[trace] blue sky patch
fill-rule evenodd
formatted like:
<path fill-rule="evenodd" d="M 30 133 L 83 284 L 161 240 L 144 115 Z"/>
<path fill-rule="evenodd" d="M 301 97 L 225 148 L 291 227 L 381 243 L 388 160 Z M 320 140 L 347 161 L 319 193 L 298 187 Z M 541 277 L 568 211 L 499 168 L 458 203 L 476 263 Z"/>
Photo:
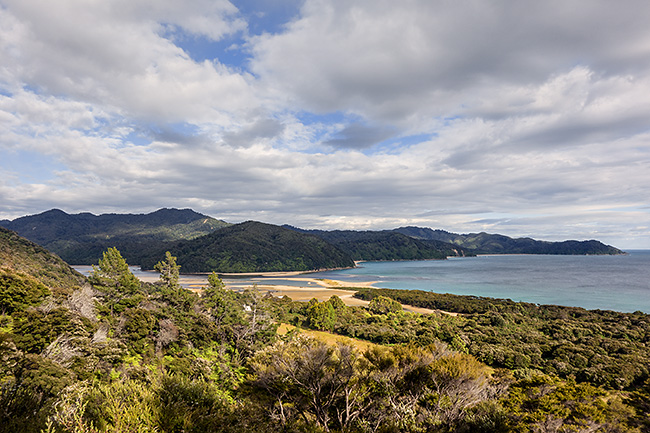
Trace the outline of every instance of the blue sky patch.
<path fill-rule="evenodd" d="M 14 151 L 3 151 L 0 160 L 0 168 L 5 172 L 15 175 L 20 182 L 29 183 L 43 183 L 56 178 L 55 171 L 66 170 L 65 166 L 49 155 L 25 150 L 16 150 Z"/>

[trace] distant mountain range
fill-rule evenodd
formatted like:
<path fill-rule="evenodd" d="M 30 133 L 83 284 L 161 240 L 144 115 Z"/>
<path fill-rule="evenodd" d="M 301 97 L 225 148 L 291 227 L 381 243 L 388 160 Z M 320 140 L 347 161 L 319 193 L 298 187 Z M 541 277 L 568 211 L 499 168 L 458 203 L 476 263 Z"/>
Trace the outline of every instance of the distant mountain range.
<path fill-rule="evenodd" d="M 621 250 L 595 240 L 585 241 L 546 242 L 525 238 L 513 238 L 496 234 L 457 234 L 428 228 L 410 227 L 379 231 L 324 230 L 306 230 L 288 226 L 280 226 L 251 221 L 239 224 L 232 224 L 186 209 L 162 209 L 149 214 L 106 214 L 97 216 L 87 213 L 73 215 L 54 209 L 41 214 L 0 221 L 0 225 L 5 227 L 59 255 L 64 261 L 75 265 L 96 264 L 106 249 L 116 247 L 128 262 L 149 269 L 169 251 L 176 256 L 183 272 L 251 272 L 329 269 L 354 266 L 354 260 L 406 260 L 443 259 L 450 256 L 464 257 L 479 254 L 623 254 Z"/>
<path fill-rule="evenodd" d="M 539 254 L 562 255 L 616 255 L 624 252 L 612 246 L 606 245 L 596 240 L 580 241 L 571 240 L 559 242 L 540 241 L 529 238 L 511 238 L 507 236 L 496 234 L 481 233 L 459 234 L 452 233 L 442 230 L 436 230 L 411 226 L 398 228 L 393 230 L 415 239 L 440 241 L 459 246 L 475 254 Z"/>
<path fill-rule="evenodd" d="M 116 247 L 129 262 L 138 264 L 142 258 L 166 242 L 200 237 L 230 224 L 196 212 L 189 209 L 163 209 L 147 214 L 105 214 L 97 216 L 89 213 L 69 214 L 57 209 L 53 209 L 40 214 L 22 217 L 11 221 L 0 221 L 0 225 L 13 231 L 57 254 L 68 263 L 75 265 L 96 264 L 102 256 L 102 252 L 111 247 Z"/>

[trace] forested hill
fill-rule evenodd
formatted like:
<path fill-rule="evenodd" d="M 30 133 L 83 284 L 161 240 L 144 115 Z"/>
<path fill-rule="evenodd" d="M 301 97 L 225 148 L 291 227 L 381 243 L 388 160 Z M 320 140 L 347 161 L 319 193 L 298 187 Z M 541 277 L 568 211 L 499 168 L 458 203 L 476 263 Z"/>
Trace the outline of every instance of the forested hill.
<path fill-rule="evenodd" d="M 40 246 L 26 239 L 19 236 L 14 232 L 0 227 L 0 275 L 5 282 L 10 281 L 20 282 L 20 287 L 33 287 L 36 281 L 54 291 L 66 290 L 83 285 L 85 281 L 84 277 L 73 269 L 61 259 Z M 13 293 L 6 296 L 18 296 L 19 293 Z"/>
<path fill-rule="evenodd" d="M 444 259 L 450 256 L 466 256 L 474 254 L 459 246 L 436 240 L 420 240 L 392 231 L 363 231 L 341 230 L 328 231 L 320 230 L 304 230 L 289 226 L 284 226 L 297 231 L 317 236 L 339 248 L 347 253 L 356 260 L 411 260 Z"/>
<path fill-rule="evenodd" d="M 196 239 L 168 244 L 156 254 L 144 259 L 140 263 L 143 269 L 152 269 L 155 263 L 164 258 L 165 250 L 169 250 L 178 260 L 182 273 L 201 272 L 258 272 L 281 271 L 301 271 L 353 267 L 355 262 L 349 255 L 316 236 L 301 233 L 279 226 L 251 221 L 227 227 Z"/>
<path fill-rule="evenodd" d="M 434 230 L 429 228 L 413 227 L 400 227 L 393 231 L 421 240 L 433 240 L 447 242 L 465 249 L 475 254 L 542 254 L 565 255 L 613 255 L 624 254 L 624 252 L 612 246 L 606 245 L 596 240 L 580 241 L 572 240 L 557 242 L 540 241 L 529 238 L 511 238 L 507 236 L 496 234 L 481 233 L 459 234 L 452 233 L 442 230 Z"/>
<path fill-rule="evenodd" d="M 187 209 L 163 209 L 147 214 L 104 214 L 97 216 L 90 213 L 68 214 L 56 208 L 40 214 L 22 217 L 14 220 L 0 222 L 3 226 L 59 255 L 62 259 L 71 264 L 96 264 L 108 247 L 116 247 L 130 263 L 139 263 L 143 253 L 157 249 L 165 242 L 183 239 L 192 239 L 229 225 L 225 222 Z"/>

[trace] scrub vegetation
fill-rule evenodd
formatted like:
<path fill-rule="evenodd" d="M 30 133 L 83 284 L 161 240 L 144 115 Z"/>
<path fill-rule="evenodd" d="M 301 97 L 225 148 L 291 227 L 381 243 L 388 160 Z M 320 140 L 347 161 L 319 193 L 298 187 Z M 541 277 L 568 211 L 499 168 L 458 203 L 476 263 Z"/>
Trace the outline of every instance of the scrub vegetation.
<path fill-rule="evenodd" d="M 0 276 L 0 432 L 393 432 L 641 432 L 650 430 L 650 382 L 648 378 L 649 315 L 539 307 L 505 301 L 464 298 L 427 306 L 458 311 L 458 316 L 441 313 L 424 315 L 404 311 L 399 303 L 407 303 L 390 291 L 364 291 L 361 295 L 371 300 L 369 307 L 349 307 L 335 296 L 326 301 L 295 302 L 261 293 L 254 287 L 238 292 L 226 289 L 216 273 L 211 275 L 206 286 L 198 295 L 179 286 L 177 257 L 167 253 L 155 266 L 162 274 L 158 283 L 142 283 L 130 273 L 127 263 L 116 248 L 106 249 L 87 280 L 67 270 L 47 281 L 71 282 L 67 288 L 40 280 L 41 258 L 29 263 L 29 255 L 41 248 L 26 241 L 8 243 L 3 231 Z M 20 267 L 6 265 L 6 254 L 23 257 Z M 346 335 L 348 339 L 318 338 L 322 335 Z"/>

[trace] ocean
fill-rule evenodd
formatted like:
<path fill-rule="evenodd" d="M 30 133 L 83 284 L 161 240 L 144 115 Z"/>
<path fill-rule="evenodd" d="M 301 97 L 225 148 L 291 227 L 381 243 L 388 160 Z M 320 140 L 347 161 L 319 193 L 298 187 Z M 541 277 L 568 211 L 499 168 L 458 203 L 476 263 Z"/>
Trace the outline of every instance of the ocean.
<path fill-rule="evenodd" d="M 509 299 L 539 304 L 550 304 L 627 312 L 641 311 L 650 314 L 650 250 L 632 250 L 627 255 L 613 256 L 499 255 L 490 255 L 467 258 L 451 258 L 443 260 L 387 262 L 361 262 L 358 268 L 309 274 L 312 278 L 325 278 L 349 281 L 379 281 L 373 286 L 394 289 L 416 289 L 435 292 Z"/>
<path fill-rule="evenodd" d="M 539 304 L 549 304 L 626 312 L 640 311 L 650 314 L 650 250 L 631 250 L 628 255 L 612 256 L 517 255 L 492 255 L 464 258 L 450 258 L 446 260 L 372 262 L 361 262 L 357 268 L 304 274 L 298 277 L 332 279 L 353 283 L 357 282 L 376 281 L 375 287 L 397 289 L 415 289 L 434 292 L 508 299 Z M 226 282 L 240 286 L 248 284 L 268 284 L 306 286 L 306 282 L 287 277 L 258 278 L 245 277 L 234 279 L 223 278 Z M 207 284 L 207 275 L 181 275 L 180 283 L 187 287 L 198 282 Z M 144 271 L 132 266 L 131 271 L 141 279 L 155 281 L 159 275 L 155 272 Z M 90 266 L 77 266 L 76 269 L 87 275 L 90 270 Z"/>

